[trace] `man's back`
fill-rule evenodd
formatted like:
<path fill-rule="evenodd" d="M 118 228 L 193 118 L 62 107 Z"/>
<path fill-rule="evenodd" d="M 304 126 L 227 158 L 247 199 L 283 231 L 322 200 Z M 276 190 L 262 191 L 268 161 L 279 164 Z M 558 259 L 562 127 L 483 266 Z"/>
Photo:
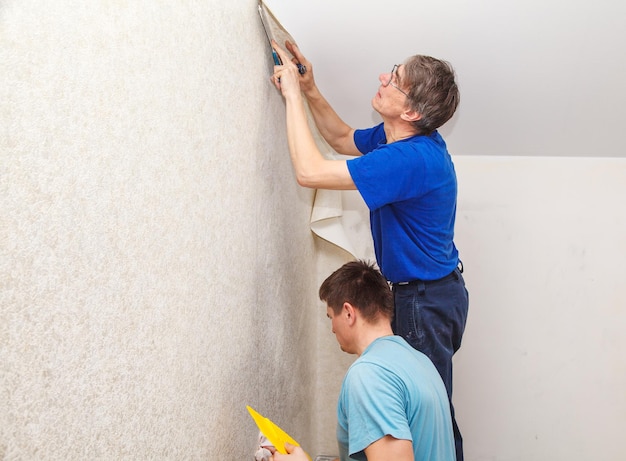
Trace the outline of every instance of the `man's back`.
<path fill-rule="evenodd" d="M 366 459 L 363 451 L 367 446 L 386 435 L 390 435 L 397 439 L 413 440 L 415 461 L 455 461 L 455 452 L 448 396 L 440 376 L 431 361 L 423 354 L 415 350 L 399 336 L 385 336 L 374 341 L 352 365 L 345 376 L 338 402 L 338 418 L 337 437 L 342 461 L 348 460 L 348 454 L 353 453 L 353 459 Z"/>

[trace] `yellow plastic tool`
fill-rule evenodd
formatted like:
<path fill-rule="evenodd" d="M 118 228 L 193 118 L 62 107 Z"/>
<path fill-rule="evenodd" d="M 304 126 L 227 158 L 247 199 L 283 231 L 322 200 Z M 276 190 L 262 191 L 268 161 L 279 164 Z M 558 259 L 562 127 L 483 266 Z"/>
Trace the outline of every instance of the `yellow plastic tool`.
<path fill-rule="evenodd" d="M 264 417 L 249 406 L 247 408 L 249 412 L 256 423 L 259 429 L 273 445 L 280 454 L 287 454 L 285 447 L 286 442 L 296 446 L 300 446 L 297 442 L 276 424 L 267 418 Z"/>

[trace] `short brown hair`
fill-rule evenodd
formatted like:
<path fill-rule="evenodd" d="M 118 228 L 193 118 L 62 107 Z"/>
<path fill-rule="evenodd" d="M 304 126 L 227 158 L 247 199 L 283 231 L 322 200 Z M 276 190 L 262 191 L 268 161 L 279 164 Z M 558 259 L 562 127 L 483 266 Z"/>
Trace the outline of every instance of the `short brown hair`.
<path fill-rule="evenodd" d="M 330 275 L 321 285 L 319 291 L 319 296 L 337 315 L 341 312 L 344 303 L 348 302 L 360 311 L 366 321 L 372 322 L 382 316 L 392 320 L 394 313 L 393 295 L 386 279 L 374 265 L 365 261 L 358 260 L 346 263 Z"/>
<path fill-rule="evenodd" d="M 460 99 L 459 89 L 455 80 L 455 74 L 451 65 L 446 61 L 423 55 L 416 55 L 407 59 L 404 64 L 405 70 L 401 83 L 407 89 L 409 107 L 421 115 L 421 119 L 412 123 L 421 135 L 428 135 L 447 122 L 454 114 L 458 106 Z"/>

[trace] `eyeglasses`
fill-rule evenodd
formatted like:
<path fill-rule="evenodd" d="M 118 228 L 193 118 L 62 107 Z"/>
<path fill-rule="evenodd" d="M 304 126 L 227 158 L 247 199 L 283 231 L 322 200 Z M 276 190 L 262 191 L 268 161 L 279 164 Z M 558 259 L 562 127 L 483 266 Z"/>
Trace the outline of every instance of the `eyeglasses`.
<path fill-rule="evenodd" d="M 389 79 L 387 83 L 383 83 L 383 86 L 386 87 L 390 85 L 395 88 L 407 97 L 409 97 L 409 95 L 403 90 L 394 83 L 393 80 L 394 75 L 396 75 L 396 80 L 397 78 L 397 70 L 400 65 L 399 64 L 395 64 L 392 69 L 389 75 Z"/>

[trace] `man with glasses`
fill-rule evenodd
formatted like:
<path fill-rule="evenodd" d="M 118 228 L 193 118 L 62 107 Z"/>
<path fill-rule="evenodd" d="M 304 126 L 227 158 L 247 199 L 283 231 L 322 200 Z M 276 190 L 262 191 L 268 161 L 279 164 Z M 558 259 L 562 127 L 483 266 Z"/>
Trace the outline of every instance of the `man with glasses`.
<path fill-rule="evenodd" d="M 454 167 L 444 141 L 436 130 L 452 117 L 459 103 L 459 93 L 452 67 L 446 62 L 428 56 L 416 55 L 379 76 L 380 85 L 371 105 L 382 118 L 382 123 L 372 128 L 354 130 L 342 120 L 322 95 L 314 81 L 313 67 L 294 44 L 287 42 L 286 47 L 290 54 L 273 41 L 273 45 L 284 65 L 275 66 L 272 80 L 285 99 L 288 145 L 298 184 L 304 187 L 341 190 L 358 190 L 370 210 L 370 223 L 378 266 L 393 288 L 395 315 L 392 325 L 394 333 L 403 336 L 409 344 L 429 357 L 442 377 L 449 397 L 458 461 L 463 461 L 462 439 L 456 423 L 452 401 L 452 356 L 460 346 L 468 311 L 468 295 L 461 272 L 462 265 L 453 241 L 456 210 L 457 185 Z M 322 156 L 309 129 L 303 95 L 306 99 L 319 132 L 336 152 L 356 157 L 349 160 L 328 160 Z M 299 74 L 297 64 L 304 65 L 308 72 Z"/>

